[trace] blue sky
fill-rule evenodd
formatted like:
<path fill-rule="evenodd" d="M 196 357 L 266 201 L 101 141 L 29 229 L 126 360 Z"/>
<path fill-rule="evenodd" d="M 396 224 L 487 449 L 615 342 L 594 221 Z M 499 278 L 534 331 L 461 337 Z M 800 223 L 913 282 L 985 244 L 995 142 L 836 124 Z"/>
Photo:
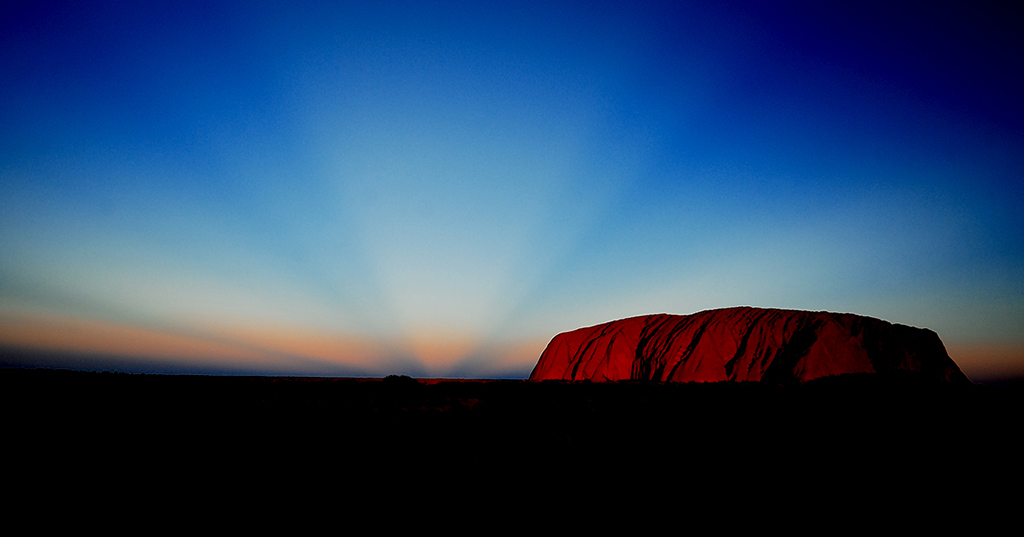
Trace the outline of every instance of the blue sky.
<path fill-rule="evenodd" d="M 632 315 L 745 305 L 851 312 L 934 329 L 973 376 L 1024 376 L 1024 104 L 1020 15 L 974 5 L 781 2 L 642 3 L 213 3 L 209 4 L 14 2 L 0 12 L 0 346 L 68 354 L 61 364 L 111 364 L 130 370 L 446 376 L 525 376 L 554 333 Z"/>

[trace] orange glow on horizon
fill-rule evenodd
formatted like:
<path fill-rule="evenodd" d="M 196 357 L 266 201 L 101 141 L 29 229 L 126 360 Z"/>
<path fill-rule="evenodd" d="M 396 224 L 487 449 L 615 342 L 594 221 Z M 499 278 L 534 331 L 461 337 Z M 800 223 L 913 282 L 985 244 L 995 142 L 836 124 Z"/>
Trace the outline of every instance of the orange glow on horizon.
<path fill-rule="evenodd" d="M 432 375 L 442 376 L 466 358 L 487 358 L 480 374 L 494 374 L 532 366 L 548 343 L 548 337 L 525 340 L 481 342 L 467 335 L 431 333 L 424 331 L 400 341 L 375 340 L 371 338 L 294 326 L 209 323 L 199 323 L 189 327 L 163 329 L 97 319 L 35 312 L 0 312 L 0 345 L 28 349 L 118 356 L 142 361 L 159 360 L 213 366 L 226 366 L 243 371 L 248 369 L 278 371 L 284 374 L 319 374 L 333 370 L 333 366 L 350 367 L 371 375 L 388 373 L 396 357 L 413 357 Z"/>
<path fill-rule="evenodd" d="M 228 365 L 243 368 L 268 368 L 287 373 L 294 365 L 289 363 L 288 357 L 299 357 L 330 365 L 347 365 L 372 369 L 374 358 L 381 354 L 380 346 L 367 339 L 294 328 L 263 326 L 208 326 L 190 333 L 119 323 L 98 319 L 39 313 L 0 313 L 0 345 L 30 349 L 110 355 L 140 359 L 163 359 L 211 365 Z"/>
<path fill-rule="evenodd" d="M 479 352 L 489 357 L 495 367 L 508 369 L 528 367 L 532 369 L 552 338 L 546 336 L 541 338 L 495 342 L 482 347 Z"/>
<path fill-rule="evenodd" d="M 466 356 L 475 349 L 478 343 L 475 339 L 466 334 L 442 333 L 423 331 L 416 331 L 406 337 L 403 343 L 403 347 L 426 366 L 431 369 L 438 369 L 450 366 Z"/>
<path fill-rule="evenodd" d="M 1001 342 L 956 340 L 945 343 L 949 355 L 972 381 L 981 382 L 988 380 L 1019 378 L 1024 378 L 1024 342 Z"/>
<path fill-rule="evenodd" d="M 16 315 L 0 313 L 0 344 L 32 349 L 81 352 L 145 358 L 202 358 L 220 361 L 241 362 L 250 362 L 257 358 L 252 351 L 224 342 L 161 330 L 95 319 L 39 313 L 20 313 Z"/>
<path fill-rule="evenodd" d="M 298 356 L 332 364 L 340 364 L 372 368 L 376 359 L 384 353 L 382 346 L 367 338 L 348 335 L 316 331 L 298 327 L 237 325 L 210 327 L 211 332 L 242 344 L 253 346 L 269 352 Z"/>

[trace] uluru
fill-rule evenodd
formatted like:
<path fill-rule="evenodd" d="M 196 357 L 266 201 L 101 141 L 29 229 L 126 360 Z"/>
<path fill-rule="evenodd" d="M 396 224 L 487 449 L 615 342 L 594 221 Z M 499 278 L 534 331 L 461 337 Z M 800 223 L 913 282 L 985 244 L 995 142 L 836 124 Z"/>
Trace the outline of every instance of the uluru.
<path fill-rule="evenodd" d="M 550 342 L 530 375 L 530 380 L 583 380 L 600 381 L 643 380 L 669 382 L 757 381 L 778 384 L 802 384 L 815 379 L 844 375 L 869 374 L 873 377 L 905 378 L 946 383 L 971 383 L 947 353 L 938 335 L 932 331 L 853 314 L 745 307 L 706 310 L 689 315 L 654 314 L 623 319 L 558 334 Z"/>

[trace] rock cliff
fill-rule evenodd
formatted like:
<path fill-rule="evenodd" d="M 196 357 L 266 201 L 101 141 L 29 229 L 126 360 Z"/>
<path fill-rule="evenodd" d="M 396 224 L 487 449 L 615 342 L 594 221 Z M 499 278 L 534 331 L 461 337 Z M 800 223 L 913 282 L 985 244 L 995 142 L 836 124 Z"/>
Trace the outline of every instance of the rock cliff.
<path fill-rule="evenodd" d="M 682 315 L 659 314 L 629 318 L 558 334 L 550 342 L 530 375 L 530 380 L 590 380 L 594 381 L 647 380 L 670 382 L 760 381 L 782 384 L 802 383 L 818 378 L 845 374 L 868 373 L 958 383 L 970 382 L 948 355 L 938 335 L 930 330 L 891 323 L 875 318 L 839 313 L 736 307 Z"/>

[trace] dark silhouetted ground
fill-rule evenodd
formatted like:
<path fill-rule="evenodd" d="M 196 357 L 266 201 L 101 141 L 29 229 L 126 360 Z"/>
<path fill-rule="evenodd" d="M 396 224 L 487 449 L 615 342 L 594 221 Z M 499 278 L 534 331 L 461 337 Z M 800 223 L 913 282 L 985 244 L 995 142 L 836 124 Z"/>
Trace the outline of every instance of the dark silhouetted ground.
<path fill-rule="evenodd" d="M 565 501 L 579 503 L 596 491 L 636 498 L 666 487 L 678 500 L 789 505 L 800 511 L 815 502 L 868 509 L 936 507 L 936 497 L 960 506 L 981 500 L 995 510 L 1006 497 L 993 484 L 1006 481 L 1021 485 L 1020 412 L 1024 398 L 1018 387 L 932 385 L 855 375 L 822 379 L 798 387 L 729 382 L 704 384 L 414 380 L 407 377 L 351 379 L 142 375 L 0 368 L 0 390 L 5 415 L 3 433 L 8 488 L 28 494 L 86 498 L 112 486 L 121 502 L 184 492 L 209 503 L 221 495 L 254 499 L 308 494 L 321 499 L 354 495 L 371 502 L 438 500 L 440 494 L 458 494 L 452 501 L 486 501 L 494 495 L 511 495 L 560 510 Z"/>

